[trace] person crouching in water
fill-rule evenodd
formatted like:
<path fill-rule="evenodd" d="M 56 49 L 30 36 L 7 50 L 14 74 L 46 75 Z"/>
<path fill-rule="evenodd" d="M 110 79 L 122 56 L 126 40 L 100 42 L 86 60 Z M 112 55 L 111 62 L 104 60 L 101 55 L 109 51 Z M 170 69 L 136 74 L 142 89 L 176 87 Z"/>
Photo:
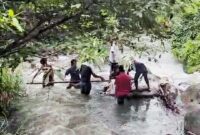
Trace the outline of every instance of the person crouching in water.
<path fill-rule="evenodd" d="M 116 77 L 119 73 L 119 68 L 118 70 L 119 66 L 117 63 L 113 68 L 113 72 L 112 70 L 110 77 L 108 78 L 110 79 L 108 84 L 104 87 L 104 91 L 103 92 L 108 95 L 114 96 L 115 94 L 115 79 Z"/>
<path fill-rule="evenodd" d="M 131 90 L 131 77 L 125 73 L 124 67 L 121 64 L 118 69 L 119 71 L 119 75 L 116 76 L 115 79 L 116 90 L 115 91 L 115 95 L 117 98 L 117 103 L 120 105 L 124 104 L 124 99 L 127 98 Z"/>
<path fill-rule="evenodd" d="M 81 86 L 77 84 L 81 83 L 80 82 L 80 74 L 79 76 L 80 72 L 79 69 L 77 67 L 77 60 L 76 59 L 72 59 L 71 62 L 71 67 L 70 68 L 66 70 L 65 76 L 69 75 L 70 73 L 70 77 L 71 77 L 69 85 L 68 84 L 67 89 L 70 89 L 71 87 L 78 88 Z"/>
<path fill-rule="evenodd" d="M 141 74 L 142 74 L 146 83 L 148 88 L 146 88 L 150 91 L 149 81 L 147 76 L 148 72 L 146 66 L 142 63 L 135 60 L 133 60 L 133 64 L 131 65 L 128 70 L 128 73 L 132 70 L 134 69 L 133 65 L 135 66 L 136 73 L 135 74 L 134 81 L 136 90 L 138 90 L 138 80 Z"/>
<path fill-rule="evenodd" d="M 54 84 L 54 71 L 52 67 L 52 66 L 47 63 L 47 58 L 41 58 L 40 62 L 41 64 L 41 66 L 38 71 L 34 76 L 32 80 L 32 84 L 33 83 L 35 78 L 40 72 L 42 70 L 44 74 L 43 77 L 42 84 L 43 88 L 46 86 L 53 86 Z M 45 83 L 46 79 L 48 79 L 48 83 L 46 85 Z"/>
<path fill-rule="evenodd" d="M 96 78 L 100 78 L 103 82 L 104 78 L 95 74 L 92 69 L 89 65 L 86 64 L 88 63 L 83 63 L 85 64 L 82 64 L 80 69 L 81 79 L 81 84 L 80 82 L 81 90 L 81 94 L 88 95 L 89 95 L 92 87 L 90 80 L 91 82 L 91 75 Z"/>

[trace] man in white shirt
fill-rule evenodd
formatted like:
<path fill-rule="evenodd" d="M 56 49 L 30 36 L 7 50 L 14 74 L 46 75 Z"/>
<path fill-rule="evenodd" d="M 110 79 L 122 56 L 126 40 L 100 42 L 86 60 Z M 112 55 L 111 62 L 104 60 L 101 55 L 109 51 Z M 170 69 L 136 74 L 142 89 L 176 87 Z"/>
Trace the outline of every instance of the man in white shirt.
<path fill-rule="evenodd" d="M 109 59 L 111 68 L 110 69 L 110 73 L 112 73 L 112 71 L 113 71 L 116 64 L 118 64 L 117 61 L 117 52 L 116 41 L 115 40 L 111 40 L 110 43 L 111 46 L 109 55 Z"/>

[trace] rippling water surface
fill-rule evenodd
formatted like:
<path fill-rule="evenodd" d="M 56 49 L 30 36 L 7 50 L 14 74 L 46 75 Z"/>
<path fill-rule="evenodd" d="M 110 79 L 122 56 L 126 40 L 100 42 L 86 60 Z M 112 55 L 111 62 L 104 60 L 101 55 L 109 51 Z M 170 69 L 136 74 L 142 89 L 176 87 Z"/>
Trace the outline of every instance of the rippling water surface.
<path fill-rule="evenodd" d="M 66 84 L 57 84 L 53 87 L 43 89 L 41 85 L 26 85 L 26 92 L 28 97 L 22 99 L 18 105 L 19 109 L 15 115 L 15 119 L 18 119 L 18 128 L 20 124 L 20 128 L 24 134 L 33 135 L 167 135 L 165 134 L 179 135 L 183 135 L 183 116 L 175 114 L 165 108 L 158 98 L 150 99 L 134 99 L 127 101 L 124 106 L 118 106 L 114 97 L 102 95 L 100 93 L 104 85 L 102 84 L 93 83 L 93 88 L 90 96 L 88 97 L 81 95 L 79 90 L 76 89 L 66 90 Z M 23 65 L 24 77 L 26 81 L 30 81 L 30 79 L 27 75 L 31 73 L 30 65 L 26 63 Z M 41 81 L 42 75 L 39 75 L 35 80 L 36 82 Z M 56 61 L 57 64 L 62 63 L 63 59 Z M 60 81 L 60 78 L 56 76 L 56 80 Z"/>
<path fill-rule="evenodd" d="M 103 84 L 93 83 L 93 88 L 90 96 L 86 97 L 80 94 L 80 91 L 75 89 L 66 90 L 66 84 L 57 84 L 53 87 L 44 89 L 39 85 L 26 85 L 26 92 L 28 97 L 22 99 L 18 105 L 19 109 L 13 119 L 16 121 L 11 124 L 19 127 L 25 133 L 29 135 L 168 135 L 166 134 L 175 135 L 183 135 L 183 130 L 184 124 L 182 115 L 175 114 L 165 108 L 160 100 L 156 98 L 152 99 L 134 99 L 127 101 L 124 106 L 118 106 L 114 97 L 99 94 L 103 87 Z M 167 77 L 172 80 L 174 85 L 179 86 L 178 84 L 183 82 L 186 86 L 192 82 L 191 78 L 195 78 L 194 81 L 200 80 L 198 74 L 189 75 L 184 73 L 181 65 L 174 59 L 170 53 L 163 54 L 157 63 L 149 62 L 145 56 L 139 59 L 140 60 L 146 63 L 146 64 L 152 72 L 154 74 L 161 77 Z M 51 62 L 55 66 L 66 68 L 70 61 L 71 57 L 60 56 L 57 60 Z M 25 63 L 23 65 L 23 75 L 26 82 L 31 80 L 30 76 L 33 76 L 32 70 L 29 64 Z M 109 68 L 105 67 L 100 71 L 95 68 L 95 71 L 102 75 L 108 76 Z M 39 75 L 35 81 L 37 82 L 41 81 L 43 75 Z M 55 77 L 57 81 L 62 80 L 57 76 Z M 39 59 L 34 62 L 39 64 Z M 62 74 L 65 72 L 62 69 Z"/>

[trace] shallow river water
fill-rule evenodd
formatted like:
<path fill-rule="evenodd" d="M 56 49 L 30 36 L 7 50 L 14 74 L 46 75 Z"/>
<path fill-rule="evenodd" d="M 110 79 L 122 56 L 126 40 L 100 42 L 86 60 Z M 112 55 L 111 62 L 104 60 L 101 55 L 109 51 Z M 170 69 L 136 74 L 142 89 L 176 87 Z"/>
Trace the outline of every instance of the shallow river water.
<path fill-rule="evenodd" d="M 165 135 L 169 134 L 176 135 L 183 135 L 183 116 L 175 114 L 165 108 L 162 103 L 157 98 L 151 99 L 136 99 L 127 101 L 124 106 L 119 106 L 116 104 L 116 100 L 112 97 L 100 95 L 98 88 L 94 87 L 91 96 L 87 97 L 80 95 L 79 90 L 66 90 L 65 86 L 61 86 L 56 85 L 55 87 L 47 89 L 34 88 L 34 94 L 30 95 L 30 97 L 25 99 L 21 101 L 18 114 L 19 116 L 23 116 L 18 118 L 21 122 L 22 129 L 24 129 L 25 133 L 29 135 Z"/>
<path fill-rule="evenodd" d="M 176 114 L 167 109 L 166 108 L 159 99 L 155 98 L 151 99 L 133 99 L 125 102 L 125 106 L 117 106 L 115 97 L 106 96 L 100 94 L 104 85 L 102 84 L 93 83 L 93 86 L 90 97 L 86 97 L 80 94 L 80 91 L 76 89 L 66 90 L 66 84 L 57 84 L 53 87 L 43 89 L 41 85 L 26 85 L 26 92 L 27 96 L 20 101 L 18 105 L 18 110 L 10 122 L 12 127 L 20 127 L 19 131 L 22 131 L 22 134 L 33 135 L 184 135 L 184 114 Z M 160 77 L 166 77 L 175 85 L 181 89 L 184 90 L 190 85 L 199 81 L 200 77 L 199 73 L 189 75 L 184 72 L 181 64 L 174 59 L 170 53 L 162 53 L 162 57 L 156 62 L 149 62 L 147 56 L 139 58 L 137 59 L 144 62 L 152 73 Z M 30 68 L 30 64 L 24 63 L 21 68 L 23 71 L 23 75 L 25 82 L 30 82 L 31 78 L 33 75 L 33 69 Z M 61 56 L 55 61 L 51 61 L 54 66 L 62 67 L 66 68 L 72 57 L 67 57 Z M 94 71 L 101 75 L 108 76 L 109 71 L 109 67 L 107 66 L 100 71 L 96 67 Z M 34 82 L 40 82 L 43 75 L 39 75 Z M 56 76 L 55 81 L 61 81 L 60 77 Z M 149 39 L 144 39 L 144 41 L 149 43 Z M 39 64 L 39 58 L 34 62 Z M 125 48 L 125 51 L 129 51 L 130 49 Z M 61 74 L 64 74 L 64 70 L 62 70 Z M 125 54 L 131 54 L 131 52 Z M 13 129 L 10 130 L 14 132 Z"/>
<path fill-rule="evenodd" d="M 88 97 L 81 95 L 79 90 L 76 89 L 66 90 L 66 84 L 57 84 L 53 87 L 43 89 L 41 85 L 26 85 L 26 93 L 28 96 L 21 100 L 18 105 L 19 108 L 11 122 L 11 127 L 18 127 L 18 129 L 22 134 L 33 135 L 165 135 L 169 134 L 174 135 L 183 135 L 184 128 L 183 115 L 176 114 L 165 108 L 160 100 L 156 98 L 150 99 L 133 99 L 125 102 L 125 106 L 117 106 L 115 97 L 106 96 L 100 94 L 104 85 L 102 84 L 93 83 L 92 94 Z M 29 82 L 31 79 L 33 69 L 30 69 L 30 64 L 26 63 L 22 64 L 23 74 L 25 81 Z M 68 61 L 64 57 L 60 57 L 54 64 L 63 66 L 68 63 L 63 64 L 63 60 Z M 104 75 L 109 72 L 106 69 L 97 73 Z M 40 75 L 36 78 L 35 82 L 41 81 L 42 75 Z M 55 80 L 59 81 L 61 79 L 56 76 Z"/>

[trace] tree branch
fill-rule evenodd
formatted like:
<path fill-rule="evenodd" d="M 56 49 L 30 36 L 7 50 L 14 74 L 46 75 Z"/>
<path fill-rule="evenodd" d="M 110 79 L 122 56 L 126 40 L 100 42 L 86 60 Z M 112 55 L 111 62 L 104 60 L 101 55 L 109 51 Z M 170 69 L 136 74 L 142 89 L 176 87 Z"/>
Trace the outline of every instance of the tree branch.
<path fill-rule="evenodd" d="M 19 49 L 25 47 L 28 42 L 37 37 L 48 30 L 60 25 L 64 23 L 65 22 L 70 20 L 81 16 L 84 12 L 84 11 L 88 10 L 90 6 L 92 6 L 93 3 L 90 3 L 87 7 L 83 8 L 85 9 L 77 13 L 70 16 L 66 16 L 59 20 L 51 24 L 50 24 L 44 28 L 42 28 L 43 25 L 46 21 L 38 23 L 39 24 L 35 26 L 37 27 L 35 27 L 28 33 L 24 36 L 18 39 L 12 43 L 8 45 L 5 49 L 1 49 L 0 52 L 0 58 L 3 57 L 8 56 L 12 54 L 17 52 L 18 50 Z"/>

